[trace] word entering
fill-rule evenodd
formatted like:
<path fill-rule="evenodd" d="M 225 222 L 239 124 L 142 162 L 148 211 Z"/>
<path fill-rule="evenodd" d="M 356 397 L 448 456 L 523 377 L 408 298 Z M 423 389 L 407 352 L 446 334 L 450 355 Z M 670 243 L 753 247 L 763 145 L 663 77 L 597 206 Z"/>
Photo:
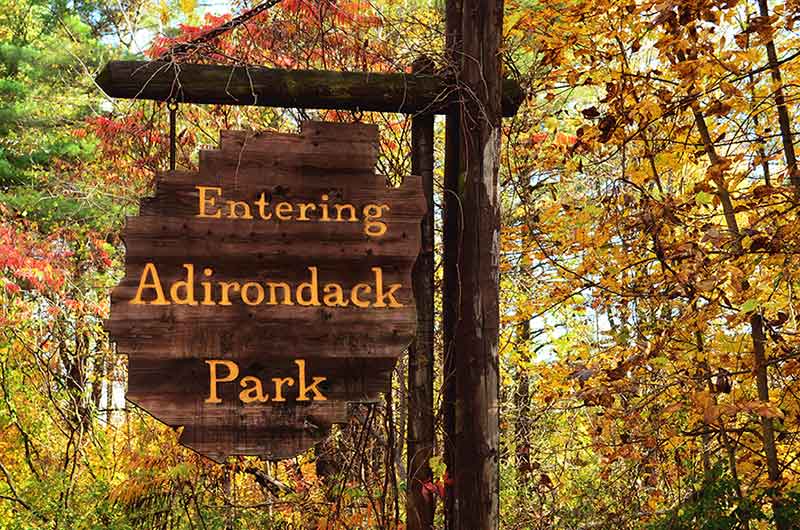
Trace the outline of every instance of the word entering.
<path fill-rule="evenodd" d="M 253 220 L 256 215 L 262 220 L 296 221 L 343 222 L 363 222 L 363 233 L 371 237 L 381 237 L 387 232 L 387 224 L 379 219 L 391 208 L 385 204 L 366 204 L 360 209 L 349 203 L 330 203 L 328 194 L 322 194 L 318 202 L 296 202 L 281 201 L 273 205 L 268 201 L 266 192 L 261 192 L 256 201 L 228 200 L 222 201 L 222 187 L 196 186 L 198 193 L 198 207 L 196 217 L 219 219 L 223 218 Z"/>

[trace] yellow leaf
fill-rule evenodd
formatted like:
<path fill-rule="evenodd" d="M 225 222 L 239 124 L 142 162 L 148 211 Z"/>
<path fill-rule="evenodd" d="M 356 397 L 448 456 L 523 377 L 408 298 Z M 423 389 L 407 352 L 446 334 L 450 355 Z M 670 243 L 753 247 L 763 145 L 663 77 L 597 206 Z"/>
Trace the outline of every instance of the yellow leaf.
<path fill-rule="evenodd" d="M 180 9 L 186 18 L 191 20 L 194 16 L 197 5 L 197 0 L 180 0 Z"/>

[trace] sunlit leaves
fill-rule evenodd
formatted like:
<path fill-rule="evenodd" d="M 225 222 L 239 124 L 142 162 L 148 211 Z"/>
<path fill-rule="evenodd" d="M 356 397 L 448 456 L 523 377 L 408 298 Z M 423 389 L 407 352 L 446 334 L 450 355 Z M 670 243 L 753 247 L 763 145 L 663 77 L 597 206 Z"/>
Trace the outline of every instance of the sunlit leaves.
<path fill-rule="evenodd" d="M 786 231 L 797 222 L 792 189 L 777 190 L 786 181 L 772 95 L 777 87 L 763 67 L 766 61 L 764 42 L 772 37 L 786 51 L 798 42 L 794 35 L 780 31 L 782 16 L 764 20 L 752 15 L 753 7 L 734 2 L 686 2 L 632 3 L 608 1 L 549 4 L 527 12 L 534 37 L 520 45 L 540 60 L 534 82 L 536 98 L 523 116 L 534 133 L 541 122 L 551 131 L 575 130 L 577 148 L 564 150 L 564 142 L 531 141 L 524 127 L 511 133 L 510 149 L 525 165 L 513 194 L 516 200 L 534 205 L 519 209 L 529 229 L 520 235 L 531 257 L 531 274 L 524 281 L 533 302 L 518 305 L 549 333 L 538 341 L 552 353 L 537 366 L 540 410 L 558 419 L 567 415 L 559 410 L 584 409 L 595 449 L 601 456 L 601 484 L 617 473 L 616 494 L 642 498 L 634 518 L 646 518 L 684 501 L 673 493 L 684 485 L 702 482 L 703 454 L 731 474 L 729 443 L 738 463 L 745 496 L 764 503 L 765 468 L 752 465 L 752 453 L 764 450 L 759 434 L 763 417 L 778 422 L 780 456 L 790 460 L 798 441 L 791 428 L 799 420 L 786 413 L 786 403 L 797 390 L 793 373 L 797 348 L 796 331 L 786 331 L 796 303 L 797 238 Z M 757 313 L 771 323 L 768 340 L 770 403 L 757 400 L 749 317 Z M 710 161 L 695 123 L 691 102 L 704 117 L 718 158 Z M 576 428 L 571 417 L 546 438 L 554 444 L 570 437 Z M 785 84 L 798 75 L 793 61 L 782 65 Z M 600 521 L 606 497 L 593 494 Z M 639 467 L 645 454 L 649 471 L 643 479 Z M 728 227 L 732 216 L 738 222 L 739 234 Z M 514 16 L 512 28 L 521 26 L 525 17 Z M 516 168 L 512 160 L 508 169 L 512 179 Z M 577 479 L 581 472 L 563 467 Z M 567 509 L 555 501 L 552 509 Z"/>

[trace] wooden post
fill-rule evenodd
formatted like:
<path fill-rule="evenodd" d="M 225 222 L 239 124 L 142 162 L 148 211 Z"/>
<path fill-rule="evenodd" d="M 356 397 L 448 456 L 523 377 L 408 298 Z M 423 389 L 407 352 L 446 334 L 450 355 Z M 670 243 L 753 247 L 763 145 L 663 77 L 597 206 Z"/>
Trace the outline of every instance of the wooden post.
<path fill-rule="evenodd" d="M 416 338 L 409 348 L 407 462 L 407 530 L 432 530 L 435 508 L 435 497 L 431 487 L 432 475 L 430 463 L 434 445 L 433 385 L 434 341 L 434 229 L 433 210 L 434 114 L 422 114 L 412 117 L 411 160 L 412 174 L 421 176 L 428 210 L 421 222 L 421 251 L 412 271 L 412 285 L 417 306 L 417 325 Z M 414 62 L 413 73 L 430 73 L 433 67 L 432 62 L 425 57 Z"/>
<path fill-rule="evenodd" d="M 464 146 L 463 177 L 459 185 L 459 198 L 464 214 L 458 257 L 461 300 L 453 347 L 458 354 L 456 365 L 456 461 L 454 482 L 456 529 L 491 530 L 498 528 L 499 508 L 499 378 L 498 369 L 499 315 L 500 198 L 498 178 L 501 136 L 501 85 L 500 50 L 504 0 L 462 0 L 461 20 L 462 32 L 462 62 L 458 78 L 461 88 L 461 129 Z"/>
<path fill-rule="evenodd" d="M 455 427 L 456 377 L 455 364 L 456 360 L 453 339 L 458 318 L 459 296 L 458 261 L 458 242 L 460 238 L 462 210 L 458 197 L 458 185 L 460 172 L 461 138 L 458 107 L 452 106 L 446 116 L 443 196 L 442 261 L 443 274 L 442 295 L 442 318 L 443 340 L 442 371 L 443 456 L 448 478 L 454 477 L 456 436 Z M 457 52 L 461 45 L 461 0 L 448 0 L 446 10 L 446 46 L 450 78 L 457 78 L 460 67 L 460 56 Z M 455 528 L 453 487 L 446 483 L 444 503 L 445 528 L 451 530 Z"/>
<path fill-rule="evenodd" d="M 460 144 L 459 115 L 454 113 L 446 117 L 445 164 L 444 175 L 443 242 L 442 265 L 443 270 L 442 303 L 443 351 L 442 360 L 442 404 L 443 426 L 443 456 L 449 479 L 453 476 L 455 467 L 455 450 L 456 436 L 455 427 L 456 373 L 455 363 L 457 358 L 453 341 L 458 316 L 459 294 L 458 265 L 457 261 L 461 211 L 457 194 L 458 190 Z M 452 487 L 446 485 L 444 503 L 446 529 L 454 529 L 454 499 Z"/>
<path fill-rule="evenodd" d="M 177 103 L 173 102 L 167 102 L 167 108 L 169 112 L 169 167 L 170 171 L 176 171 L 176 123 Z"/>
<path fill-rule="evenodd" d="M 453 101 L 449 96 L 455 80 L 430 74 L 421 74 L 272 69 L 254 66 L 242 66 L 178 63 L 159 61 L 110 61 L 96 77 L 97 84 L 108 95 L 115 98 L 140 99 L 163 101 L 171 100 L 180 103 L 241 105 L 370 111 L 415 114 L 420 112 L 429 113 L 444 113 Z M 523 99 L 523 93 L 518 83 L 509 79 L 504 82 L 504 110 L 506 116 L 513 116 Z"/>

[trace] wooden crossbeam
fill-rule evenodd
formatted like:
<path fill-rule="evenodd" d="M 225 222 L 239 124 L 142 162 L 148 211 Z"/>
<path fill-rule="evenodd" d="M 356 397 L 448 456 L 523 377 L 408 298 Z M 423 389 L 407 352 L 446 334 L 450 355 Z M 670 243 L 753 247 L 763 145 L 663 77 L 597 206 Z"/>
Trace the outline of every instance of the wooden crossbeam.
<path fill-rule="evenodd" d="M 423 74 L 351 72 L 271 69 L 263 67 L 173 63 L 157 61 L 110 61 L 96 77 L 97 84 L 111 97 L 202 104 L 251 105 L 258 106 L 373 111 L 412 114 L 421 112 L 444 113 L 455 101 L 456 94 L 454 82 L 440 76 Z M 503 84 L 503 116 L 513 116 L 525 97 L 517 81 L 506 79 Z"/>

